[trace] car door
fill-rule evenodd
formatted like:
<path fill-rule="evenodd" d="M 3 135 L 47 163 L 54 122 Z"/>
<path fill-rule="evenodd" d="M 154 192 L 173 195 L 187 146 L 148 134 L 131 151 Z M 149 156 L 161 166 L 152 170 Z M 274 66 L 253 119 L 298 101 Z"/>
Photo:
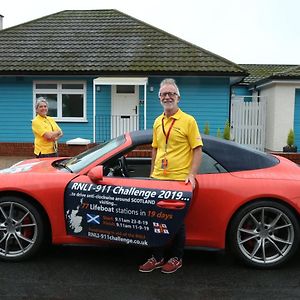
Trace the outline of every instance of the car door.
<path fill-rule="evenodd" d="M 92 182 L 89 176 L 82 175 L 71 181 L 66 188 L 65 195 L 65 217 L 67 234 L 75 236 L 85 237 L 121 243 L 153 247 L 165 245 L 172 238 L 179 228 L 183 221 L 191 203 L 192 197 L 192 189 L 190 184 L 186 185 L 184 182 L 168 181 L 149 179 L 143 179 L 104 177 L 96 183 Z"/>

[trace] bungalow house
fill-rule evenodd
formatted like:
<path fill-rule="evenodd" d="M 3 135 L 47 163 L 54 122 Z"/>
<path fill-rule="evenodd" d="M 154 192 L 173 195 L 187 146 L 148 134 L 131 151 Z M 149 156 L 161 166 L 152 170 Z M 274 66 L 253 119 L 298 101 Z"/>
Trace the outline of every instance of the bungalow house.
<path fill-rule="evenodd" d="M 163 78 L 172 77 L 177 81 L 181 92 L 181 108 L 195 117 L 202 132 L 206 123 L 209 123 L 211 135 L 215 135 L 219 127 L 221 131 L 230 114 L 230 101 L 232 85 L 242 80 L 247 74 L 243 67 L 170 34 L 116 10 L 67 10 L 0 31 L 0 155 L 13 154 L 21 143 L 23 153 L 32 153 L 33 135 L 31 129 L 31 121 L 35 115 L 34 103 L 39 96 L 45 96 L 49 102 L 49 114 L 55 118 L 64 132 L 61 142 L 65 143 L 69 140 L 79 137 L 96 143 L 105 141 L 127 130 L 151 128 L 155 117 L 161 113 L 162 109 L 158 100 L 159 84 Z"/>
<path fill-rule="evenodd" d="M 298 145 L 298 151 L 300 146 L 300 66 L 294 65 L 264 65 L 258 64 L 256 65 L 240 64 L 240 66 L 248 71 L 249 75 L 243 79 L 243 81 L 239 83 L 232 88 L 232 101 L 236 98 L 244 98 L 245 101 L 249 100 L 260 101 L 266 105 L 265 126 L 265 149 L 273 151 L 281 151 L 286 144 L 288 133 L 290 129 L 294 129 L 295 135 L 295 144 Z"/>

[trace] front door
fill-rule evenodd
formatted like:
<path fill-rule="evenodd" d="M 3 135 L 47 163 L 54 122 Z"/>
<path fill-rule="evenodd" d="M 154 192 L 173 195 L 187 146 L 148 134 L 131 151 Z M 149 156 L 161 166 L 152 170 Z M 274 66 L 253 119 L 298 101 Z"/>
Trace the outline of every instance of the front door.
<path fill-rule="evenodd" d="M 138 91 L 138 86 L 132 85 L 112 85 L 112 99 L 111 134 L 111 138 L 114 138 L 124 133 L 125 132 L 139 130 L 138 113 L 138 106 L 139 102 Z"/>

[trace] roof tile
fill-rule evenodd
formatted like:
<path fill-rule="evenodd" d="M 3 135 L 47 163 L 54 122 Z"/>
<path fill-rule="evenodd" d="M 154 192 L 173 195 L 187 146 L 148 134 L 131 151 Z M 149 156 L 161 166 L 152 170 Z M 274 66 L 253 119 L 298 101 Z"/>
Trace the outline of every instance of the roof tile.
<path fill-rule="evenodd" d="M 81 72 L 185 72 L 243 75 L 247 73 L 241 67 L 219 56 L 127 15 L 116 10 L 67 10 L 0 31 L 0 72 L 4 73 L 8 71 L 23 72 L 33 72 L 42 71 L 55 72 L 59 71 L 68 72 L 76 71 Z"/>
<path fill-rule="evenodd" d="M 244 78 L 242 83 L 249 84 L 254 84 L 255 82 L 259 82 L 263 80 L 269 79 L 282 78 L 289 78 L 297 76 L 300 76 L 300 66 L 294 65 L 290 65 L 268 64 L 239 64 L 240 66 L 249 72 L 248 76 Z"/>

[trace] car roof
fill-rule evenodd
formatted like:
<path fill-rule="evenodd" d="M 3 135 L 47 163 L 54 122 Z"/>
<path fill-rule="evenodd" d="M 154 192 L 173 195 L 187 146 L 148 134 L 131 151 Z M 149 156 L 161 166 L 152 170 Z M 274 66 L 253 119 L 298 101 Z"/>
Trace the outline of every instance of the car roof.
<path fill-rule="evenodd" d="M 261 151 L 256 150 L 246 146 L 241 145 L 237 143 L 220 138 L 207 135 L 201 135 L 203 142 L 203 151 L 208 154 L 224 167 L 228 172 L 259 169 L 271 167 L 279 163 L 279 159 L 272 155 Z M 148 144 L 152 142 L 152 128 L 147 130 L 134 131 L 130 133 L 132 141 L 133 146 L 144 144 Z"/>

